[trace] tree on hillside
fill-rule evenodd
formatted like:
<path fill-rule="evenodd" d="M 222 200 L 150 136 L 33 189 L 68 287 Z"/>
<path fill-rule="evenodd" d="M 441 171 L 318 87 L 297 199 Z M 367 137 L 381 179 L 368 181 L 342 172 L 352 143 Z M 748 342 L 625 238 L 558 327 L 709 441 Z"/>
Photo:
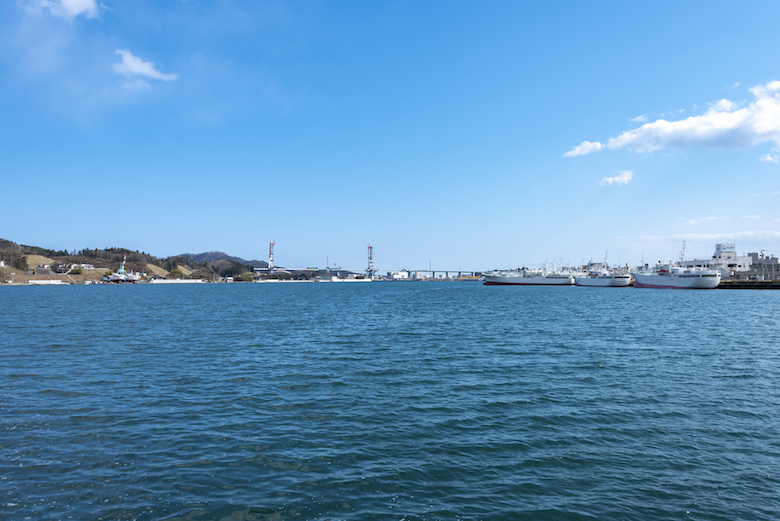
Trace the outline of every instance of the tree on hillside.
<path fill-rule="evenodd" d="M 26 272 L 28 270 L 28 266 L 27 261 L 25 257 L 15 257 L 12 264 L 14 268 L 21 270 Z"/>
<path fill-rule="evenodd" d="M 237 277 L 243 273 L 250 272 L 254 271 L 253 267 L 241 264 L 237 262 L 231 261 L 226 261 L 231 263 L 229 266 L 217 270 L 221 277 Z M 215 267 L 217 266 L 215 263 Z"/>

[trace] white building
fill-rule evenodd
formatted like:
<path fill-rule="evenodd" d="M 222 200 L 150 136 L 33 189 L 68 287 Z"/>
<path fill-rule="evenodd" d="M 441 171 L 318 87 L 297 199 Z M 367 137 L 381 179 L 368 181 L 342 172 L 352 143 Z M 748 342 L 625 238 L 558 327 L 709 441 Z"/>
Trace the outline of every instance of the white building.
<path fill-rule="evenodd" d="M 399 272 L 389 272 L 388 274 L 390 279 L 393 280 L 408 280 L 409 278 L 409 272 L 407 271 L 401 271 Z"/>
<path fill-rule="evenodd" d="M 96 269 L 93 264 L 85 263 L 73 263 L 69 264 L 57 264 L 57 271 L 65 271 L 75 269 L 92 270 Z"/>
<path fill-rule="evenodd" d="M 683 260 L 683 267 L 699 267 L 720 270 L 723 277 L 730 277 L 739 272 L 745 272 L 750 270 L 751 258 L 748 256 L 738 256 L 736 252 L 736 248 L 735 244 L 716 244 L 714 255 L 709 259 L 703 259 Z"/>

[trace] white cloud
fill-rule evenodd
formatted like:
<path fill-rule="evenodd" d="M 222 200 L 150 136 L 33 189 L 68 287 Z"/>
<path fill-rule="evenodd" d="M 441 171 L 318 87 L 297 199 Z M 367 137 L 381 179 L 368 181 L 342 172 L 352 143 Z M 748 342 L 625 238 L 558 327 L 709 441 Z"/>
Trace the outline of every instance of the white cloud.
<path fill-rule="evenodd" d="M 646 114 L 644 115 L 637 116 L 635 117 L 630 119 L 629 121 L 636 122 L 647 122 L 648 120 L 648 118 Z"/>
<path fill-rule="evenodd" d="M 778 163 L 778 161 L 779 157 L 777 155 L 773 155 L 769 153 L 767 153 L 759 158 L 759 161 L 764 162 L 769 162 Z"/>
<path fill-rule="evenodd" d="M 127 87 L 150 86 L 146 82 L 139 78 L 139 76 L 166 81 L 172 81 L 178 79 L 178 74 L 166 74 L 157 70 L 153 62 L 146 62 L 134 55 L 127 49 L 116 50 L 116 54 L 121 55 L 122 61 L 113 65 L 115 72 L 132 80 L 124 85 Z"/>
<path fill-rule="evenodd" d="M 738 106 L 737 104 L 727 99 L 722 99 L 717 102 L 711 105 L 714 110 L 720 111 L 724 111 L 729 112 L 735 110 Z"/>
<path fill-rule="evenodd" d="M 604 148 L 615 149 L 625 148 L 638 152 L 650 152 L 665 148 L 706 147 L 723 148 L 747 148 L 763 143 L 772 142 L 780 146 L 780 81 L 774 81 L 750 89 L 755 99 L 741 109 L 737 103 L 724 99 L 715 103 L 703 114 L 676 121 L 669 121 L 662 119 L 647 123 L 638 128 L 626 131 L 616 137 L 610 138 L 606 144 L 585 142 L 563 155 L 570 157 L 598 151 Z"/>
<path fill-rule="evenodd" d="M 744 215 L 746 216 L 741 216 L 742 219 L 750 219 L 759 220 L 763 217 L 760 215 Z"/>
<path fill-rule="evenodd" d="M 606 177 L 601 179 L 600 184 L 602 185 L 623 184 L 627 184 L 632 180 L 633 176 L 633 172 L 629 170 L 620 171 L 619 175 L 614 177 Z"/>
<path fill-rule="evenodd" d="M 719 220 L 724 220 L 733 218 L 730 216 L 711 216 L 697 219 L 693 219 L 676 224 L 681 225 L 693 225 L 698 224 L 704 222 Z"/>
<path fill-rule="evenodd" d="M 776 80 L 764 85 L 759 85 L 750 89 L 749 90 L 757 97 L 762 97 L 770 93 L 780 91 L 780 81 Z"/>
<path fill-rule="evenodd" d="M 584 141 L 582 144 L 577 146 L 572 150 L 564 154 L 565 157 L 571 157 L 575 156 L 588 154 L 588 153 L 601 150 L 605 146 L 598 142 L 594 142 Z"/>
<path fill-rule="evenodd" d="M 96 18 L 100 15 L 101 9 L 96 0 L 29 0 L 21 4 L 28 12 L 35 13 L 39 13 L 43 11 L 47 11 L 52 15 L 71 20 L 82 14 L 87 18 Z"/>

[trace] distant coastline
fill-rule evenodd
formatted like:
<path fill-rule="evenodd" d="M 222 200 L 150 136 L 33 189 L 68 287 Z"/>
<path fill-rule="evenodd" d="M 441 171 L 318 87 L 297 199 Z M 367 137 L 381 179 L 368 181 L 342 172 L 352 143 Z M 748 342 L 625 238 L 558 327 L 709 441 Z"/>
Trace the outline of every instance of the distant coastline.
<path fill-rule="evenodd" d="M 83 283 L 89 281 L 98 281 L 119 268 L 120 263 L 126 258 L 127 270 L 143 274 L 144 281 L 155 278 L 201 279 L 211 281 L 227 279 L 252 281 L 255 268 L 266 268 L 268 263 L 258 260 L 246 260 L 223 252 L 213 251 L 196 254 L 188 253 L 162 258 L 147 253 L 116 247 L 97 249 L 84 249 L 77 251 L 54 250 L 38 246 L 29 246 L 0 238 L 0 283 L 26 284 L 31 280 L 62 280 L 67 283 Z"/>

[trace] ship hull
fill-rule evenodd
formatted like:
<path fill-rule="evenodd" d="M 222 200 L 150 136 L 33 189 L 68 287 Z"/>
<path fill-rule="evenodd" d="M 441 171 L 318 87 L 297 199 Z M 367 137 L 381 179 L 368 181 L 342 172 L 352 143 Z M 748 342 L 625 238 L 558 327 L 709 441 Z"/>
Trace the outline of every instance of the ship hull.
<path fill-rule="evenodd" d="M 371 283 L 372 279 L 368 278 L 360 279 L 355 279 L 351 278 L 343 279 L 335 276 L 330 278 L 319 279 L 318 282 L 323 283 Z"/>
<path fill-rule="evenodd" d="M 596 287 L 628 287 L 630 283 L 630 276 L 605 276 L 603 277 L 576 277 L 575 282 L 577 286 Z"/>
<path fill-rule="evenodd" d="M 716 275 L 706 274 L 684 274 L 680 275 L 676 274 L 670 275 L 646 274 L 634 274 L 634 288 L 641 288 L 672 289 L 713 289 L 717 287 L 720 281 L 720 277 Z"/>
<path fill-rule="evenodd" d="M 485 275 L 484 285 L 502 285 L 525 286 L 570 286 L 574 285 L 574 277 L 558 276 L 534 276 L 528 277 L 520 275 L 516 276 Z"/>

